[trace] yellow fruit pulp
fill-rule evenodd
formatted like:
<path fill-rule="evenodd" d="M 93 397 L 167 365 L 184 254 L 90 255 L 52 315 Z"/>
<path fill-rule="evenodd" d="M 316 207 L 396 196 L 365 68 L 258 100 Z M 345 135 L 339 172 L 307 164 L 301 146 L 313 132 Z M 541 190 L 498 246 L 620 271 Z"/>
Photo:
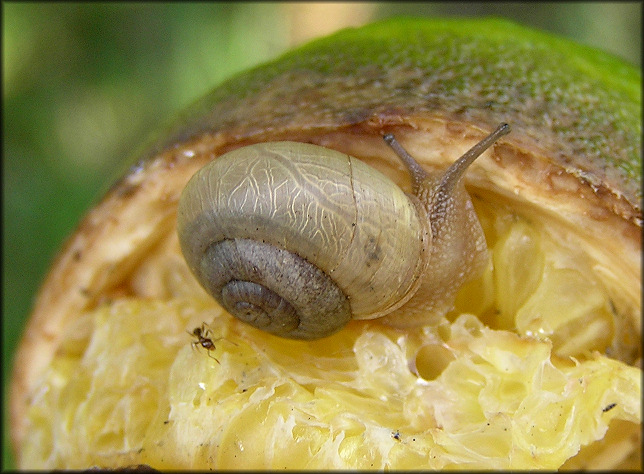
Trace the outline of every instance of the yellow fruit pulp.
<path fill-rule="evenodd" d="M 481 469 L 640 467 L 641 369 L 607 356 L 615 337 L 615 325 L 608 294 L 584 261 L 531 221 L 475 200 L 492 254 L 487 271 L 460 291 L 455 310 L 439 326 L 397 331 L 376 321 L 355 321 L 333 336 L 315 341 L 292 341 L 265 334 L 230 317 L 198 286 L 182 262 L 174 233 L 135 270 L 127 284 L 108 301 L 77 319 L 43 378 L 29 412 L 29 433 L 21 456 L 35 468 L 64 468 L 110 467 L 145 463 L 159 469 L 352 468 L 438 468 Z M 208 351 L 189 333 L 203 323 L 216 348 Z"/>

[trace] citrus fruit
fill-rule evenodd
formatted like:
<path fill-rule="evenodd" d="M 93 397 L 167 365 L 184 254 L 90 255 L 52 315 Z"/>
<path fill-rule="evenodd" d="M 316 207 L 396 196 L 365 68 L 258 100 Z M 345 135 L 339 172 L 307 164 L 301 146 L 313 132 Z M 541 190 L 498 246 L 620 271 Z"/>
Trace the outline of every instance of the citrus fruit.
<path fill-rule="evenodd" d="M 11 396 L 12 436 L 20 468 L 109 468 L 145 464 L 157 469 L 398 468 L 520 469 L 531 468 L 634 468 L 641 464 L 641 276 L 641 103 L 639 71 L 606 54 L 500 20 L 430 20 L 394 19 L 320 39 L 226 82 L 194 106 L 140 154 L 138 164 L 92 209 L 62 250 L 42 288 L 16 357 Z M 286 140 L 314 143 L 353 155 L 379 170 L 408 191 L 412 184 L 381 136 L 391 132 L 426 169 L 443 169 L 503 120 L 514 130 L 468 169 L 466 185 L 485 234 L 490 257 L 483 274 L 461 287 L 452 310 L 436 324 L 398 330 L 378 320 L 353 321 L 332 336 L 312 341 L 287 340 L 255 329 L 231 317 L 198 285 L 183 259 L 176 233 L 176 206 L 184 185 L 199 168 L 227 151 L 253 143 Z"/>

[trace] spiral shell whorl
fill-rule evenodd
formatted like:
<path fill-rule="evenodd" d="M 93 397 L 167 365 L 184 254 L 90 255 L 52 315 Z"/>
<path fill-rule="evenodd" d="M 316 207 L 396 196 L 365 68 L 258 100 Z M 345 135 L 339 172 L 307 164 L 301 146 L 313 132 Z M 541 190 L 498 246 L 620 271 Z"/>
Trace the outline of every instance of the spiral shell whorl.
<path fill-rule="evenodd" d="M 351 317 L 350 306 L 346 297 L 330 278 L 310 263 L 294 254 L 269 244 L 247 239 L 227 239 L 211 245 L 205 253 L 198 271 L 200 280 L 217 300 L 234 316 L 260 329 L 281 336 L 297 339 L 314 339 L 329 335 L 343 327 Z"/>
<path fill-rule="evenodd" d="M 210 260 L 203 257 L 211 246 L 221 241 L 246 239 L 268 244 L 277 249 L 285 249 L 311 264 L 328 277 L 348 299 L 353 319 L 368 319 L 380 316 L 403 304 L 412 293 L 425 266 L 429 236 L 424 233 L 424 224 L 419 220 L 416 207 L 404 192 L 386 177 L 364 163 L 343 153 L 309 144 L 290 142 L 274 142 L 252 145 L 226 153 L 196 173 L 185 188 L 178 209 L 178 229 L 182 251 L 190 268 L 207 289 L 212 283 L 203 280 L 201 267 L 211 265 Z"/>

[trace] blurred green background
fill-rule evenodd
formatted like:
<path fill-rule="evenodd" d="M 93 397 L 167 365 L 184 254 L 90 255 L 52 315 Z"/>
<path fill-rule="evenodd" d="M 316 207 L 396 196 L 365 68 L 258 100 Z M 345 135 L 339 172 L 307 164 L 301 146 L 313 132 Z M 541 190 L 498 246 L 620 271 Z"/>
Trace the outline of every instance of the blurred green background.
<path fill-rule="evenodd" d="M 87 210 L 128 167 L 131 151 L 173 115 L 232 74 L 273 58 L 291 47 L 348 26 L 357 26 L 394 15 L 433 16 L 501 16 L 611 52 L 639 66 L 641 62 L 641 2 L 621 3 L 264 3 L 126 3 L 3 3 L 2 7 L 3 29 L 3 279 L 2 357 L 4 408 L 13 352 L 37 290 L 56 252 Z M 3 468 L 13 467 L 4 419 Z"/>

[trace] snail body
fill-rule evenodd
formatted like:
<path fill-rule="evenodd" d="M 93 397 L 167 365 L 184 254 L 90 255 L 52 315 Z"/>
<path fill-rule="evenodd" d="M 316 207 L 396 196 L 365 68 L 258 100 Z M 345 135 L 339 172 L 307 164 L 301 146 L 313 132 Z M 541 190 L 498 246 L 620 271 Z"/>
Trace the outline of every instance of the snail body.
<path fill-rule="evenodd" d="M 442 316 L 452 303 L 451 298 L 462 282 L 478 270 L 487 257 L 484 236 L 460 178 L 468 165 L 509 128 L 504 125 L 451 166 L 445 174 L 436 176 L 426 173 L 391 136 L 385 138 L 407 166 L 412 176 L 413 194 L 408 195 L 384 175 L 357 159 L 342 153 L 315 145 L 293 142 L 274 142 L 251 145 L 224 154 L 200 170 L 191 178 L 180 199 L 177 222 L 181 248 L 189 267 L 203 287 L 233 315 L 254 326 L 280 336 L 298 339 L 313 339 L 328 336 L 343 327 L 349 320 L 385 317 L 389 324 L 404 326 L 426 322 L 429 314 Z M 405 305 L 405 317 L 393 312 Z"/>

